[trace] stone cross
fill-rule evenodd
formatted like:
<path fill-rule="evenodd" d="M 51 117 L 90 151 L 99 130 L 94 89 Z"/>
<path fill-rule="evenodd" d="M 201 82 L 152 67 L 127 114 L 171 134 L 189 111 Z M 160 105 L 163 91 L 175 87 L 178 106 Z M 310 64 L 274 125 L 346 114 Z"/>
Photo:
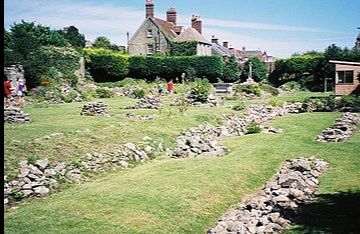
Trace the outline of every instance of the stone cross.
<path fill-rule="evenodd" d="M 246 81 L 246 83 L 252 84 L 253 82 L 254 84 L 254 80 L 252 78 L 252 64 L 253 63 L 249 62 L 249 72 L 248 77 Z"/>

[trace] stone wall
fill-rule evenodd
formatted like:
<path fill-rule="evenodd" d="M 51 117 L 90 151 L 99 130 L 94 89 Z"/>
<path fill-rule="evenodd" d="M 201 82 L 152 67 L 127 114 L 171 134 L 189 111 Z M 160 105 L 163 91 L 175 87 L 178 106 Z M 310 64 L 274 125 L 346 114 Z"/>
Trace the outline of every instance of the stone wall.
<path fill-rule="evenodd" d="M 148 95 L 143 98 L 137 101 L 137 103 L 132 107 L 130 108 L 137 109 L 159 109 L 163 106 L 162 105 L 159 98 L 152 95 Z"/>
<path fill-rule="evenodd" d="M 200 156 L 221 156 L 226 152 L 226 148 L 220 145 L 219 144 L 216 138 L 232 136 L 240 136 L 248 133 L 247 126 L 252 123 L 256 123 L 261 124 L 262 128 L 267 132 L 278 133 L 283 131 L 281 130 L 272 128 L 266 125 L 270 119 L 276 116 L 283 116 L 292 113 L 301 113 L 303 110 L 300 104 L 286 104 L 281 107 L 274 107 L 263 104 L 255 104 L 248 106 L 245 112 L 245 117 L 241 118 L 237 116 L 223 115 L 223 124 L 216 127 L 208 123 L 197 126 L 186 131 L 180 136 L 176 138 L 176 146 L 171 156 L 173 158 L 195 157 Z"/>
<path fill-rule="evenodd" d="M 355 113 L 344 113 L 340 118 L 336 119 L 334 124 L 329 128 L 324 129 L 321 134 L 316 137 L 316 141 L 319 142 L 342 142 L 346 140 L 351 138 L 357 127 L 356 126 L 360 121 L 360 115 Z"/>
<path fill-rule="evenodd" d="M 148 137 L 144 137 L 143 141 L 136 144 L 128 143 L 116 150 L 111 152 L 97 153 L 88 153 L 76 162 L 69 163 L 67 162 L 58 162 L 52 163 L 47 159 L 38 160 L 34 162 L 24 161 L 19 163 L 20 168 L 16 179 L 10 181 L 4 178 L 4 210 L 8 209 L 17 202 L 25 198 L 38 197 L 45 196 L 53 190 L 59 188 L 62 183 L 78 183 L 87 179 L 84 173 L 91 172 L 98 172 L 117 167 L 126 168 L 131 164 L 140 163 L 153 158 L 162 150 L 163 152 L 162 143 L 154 140 Z"/>
<path fill-rule="evenodd" d="M 87 103 L 83 105 L 80 115 L 91 116 L 109 116 L 108 111 L 109 107 L 108 105 L 103 103 L 104 102 L 95 102 L 93 103 Z"/>
<path fill-rule="evenodd" d="M 28 113 L 23 112 L 20 108 L 14 107 L 8 107 L 4 108 L 4 122 L 7 123 L 29 123 L 31 120 Z"/>
<path fill-rule="evenodd" d="M 18 64 L 15 65 L 12 65 L 8 67 L 4 67 L 4 75 L 12 82 L 12 86 L 15 90 L 17 78 L 25 80 L 24 77 L 24 70 L 22 65 Z"/>
<path fill-rule="evenodd" d="M 328 164 L 320 159 L 314 157 L 306 158 L 301 157 L 285 163 L 274 179 L 267 183 L 261 191 L 257 195 L 250 198 L 225 214 L 219 219 L 216 225 L 207 232 L 209 234 L 228 234 L 241 233 L 245 234 L 266 233 L 280 233 L 290 225 L 292 220 L 299 210 L 300 205 L 314 198 L 314 194 L 319 185 L 318 177 L 327 169 Z"/>

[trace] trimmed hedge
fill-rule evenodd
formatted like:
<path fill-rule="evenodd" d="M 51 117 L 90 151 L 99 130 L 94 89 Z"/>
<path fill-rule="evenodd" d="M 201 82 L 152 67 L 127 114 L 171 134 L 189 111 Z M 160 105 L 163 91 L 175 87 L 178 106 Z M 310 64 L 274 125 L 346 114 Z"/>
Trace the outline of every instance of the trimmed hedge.
<path fill-rule="evenodd" d="M 159 77 L 167 79 L 172 79 L 176 77 L 180 77 L 182 73 L 186 73 L 190 69 L 195 71 L 195 77 L 205 77 L 212 82 L 216 82 L 218 77 L 221 77 L 223 72 L 224 64 L 221 57 L 209 56 L 177 56 L 169 57 L 137 56 L 133 56 L 129 58 L 129 76 L 141 79 L 145 78 L 146 79 L 152 81 Z"/>
<path fill-rule="evenodd" d="M 211 82 L 215 82 L 223 75 L 224 63 L 221 57 L 215 56 L 127 56 L 114 52 L 110 52 L 107 50 L 93 50 L 86 49 L 84 51 L 88 67 L 89 65 L 96 81 L 100 81 L 104 82 L 109 81 L 116 81 L 121 80 L 126 77 L 133 77 L 139 79 L 145 79 L 152 82 L 158 78 L 168 79 L 180 78 L 182 73 L 187 73 L 187 71 L 191 71 L 196 74 L 187 74 L 188 76 L 201 77 L 206 77 Z"/>

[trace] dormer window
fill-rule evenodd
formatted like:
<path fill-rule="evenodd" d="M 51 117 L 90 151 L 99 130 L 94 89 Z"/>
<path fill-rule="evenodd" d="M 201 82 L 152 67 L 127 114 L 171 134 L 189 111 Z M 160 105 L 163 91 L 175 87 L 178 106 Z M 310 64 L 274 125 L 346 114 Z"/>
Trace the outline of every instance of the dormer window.
<path fill-rule="evenodd" d="M 152 29 L 148 29 L 147 33 L 147 37 L 150 38 L 154 37 L 153 36 L 153 32 Z"/>
<path fill-rule="evenodd" d="M 153 54 L 154 50 L 153 44 L 148 44 L 147 47 L 147 54 Z"/>

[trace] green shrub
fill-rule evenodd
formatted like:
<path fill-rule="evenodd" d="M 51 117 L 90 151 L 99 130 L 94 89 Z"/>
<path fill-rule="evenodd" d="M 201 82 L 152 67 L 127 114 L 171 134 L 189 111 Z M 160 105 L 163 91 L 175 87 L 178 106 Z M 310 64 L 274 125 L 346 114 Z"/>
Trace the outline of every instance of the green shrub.
<path fill-rule="evenodd" d="M 257 96 L 261 96 L 262 91 L 261 90 L 258 85 L 244 84 L 246 85 L 240 84 L 239 84 L 235 86 L 235 91 L 237 94 L 244 93 L 249 94 L 253 94 Z"/>
<path fill-rule="evenodd" d="M 29 155 L 27 159 L 28 163 L 34 165 L 35 165 L 35 164 L 38 159 L 39 158 L 35 155 Z"/>
<path fill-rule="evenodd" d="M 270 85 L 266 84 L 261 84 L 260 83 L 259 88 L 262 90 L 269 93 L 274 96 L 278 96 L 279 94 L 279 90 L 276 88 Z"/>
<path fill-rule="evenodd" d="M 360 112 L 360 96 L 350 95 L 348 96 L 344 96 L 340 98 L 340 99 L 336 101 L 336 108 L 340 110 L 341 111 Z"/>
<path fill-rule="evenodd" d="M 192 83 L 191 87 L 191 91 L 190 95 L 195 101 L 204 102 L 202 103 L 206 102 L 209 95 L 211 91 L 212 87 L 212 86 L 207 79 L 202 79 L 198 78 Z"/>
<path fill-rule="evenodd" d="M 139 98 L 139 99 L 144 97 L 146 95 L 146 91 L 142 88 L 138 88 L 140 87 L 136 88 L 133 92 L 133 94 L 135 98 Z"/>
<path fill-rule="evenodd" d="M 19 201 L 25 198 L 25 194 L 21 191 L 17 189 L 15 189 L 15 188 L 11 190 L 11 194 L 13 198 L 14 197 L 15 200 L 18 201 Z"/>
<path fill-rule="evenodd" d="M 90 64 L 91 68 L 99 70 L 103 70 L 109 75 L 120 77 L 125 77 L 128 73 L 128 56 L 125 56 L 116 52 L 112 52 L 114 53 L 110 53 L 90 54 L 91 63 Z"/>
<path fill-rule="evenodd" d="M 239 111 L 244 110 L 246 108 L 246 104 L 243 102 L 241 102 L 236 105 L 232 107 L 232 110 Z"/>
<path fill-rule="evenodd" d="M 284 105 L 284 101 L 281 100 L 277 98 L 270 98 L 267 102 L 267 104 L 272 106 L 275 107 L 280 107 Z"/>
<path fill-rule="evenodd" d="M 295 81 L 291 81 L 289 82 L 288 82 L 280 86 L 280 88 L 286 91 L 299 91 L 301 87 L 301 85 Z"/>
<path fill-rule="evenodd" d="M 71 91 L 71 92 L 66 95 L 62 95 L 62 100 L 66 102 L 67 103 L 69 103 L 73 101 L 77 96 L 77 92 L 74 90 Z"/>
<path fill-rule="evenodd" d="M 260 125 L 256 123 L 250 123 L 247 127 L 247 134 L 249 134 L 260 133 L 261 131 L 262 130 Z"/>
<path fill-rule="evenodd" d="M 26 72 L 26 76 L 27 82 L 30 87 L 33 87 L 41 84 L 42 77 L 47 76 L 51 80 L 58 80 L 59 77 L 62 76 L 71 80 L 75 80 L 73 76 L 67 76 L 67 74 L 73 74 L 79 67 L 80 54 L 73 48 L 49 46 L 42 46 L 31 55 L 24 64 L 24 68 Z"/>
<path fill-rule="evenodd" d="M 97 88 L 96 91 L 96 97 L 99 98 L 110 98 L 115 95 L 113 93 L 111 90 L 104 88 Z"/>
<path fill-rule="evenodd" d="M 325 111 L 323 112 L 333 111 L 337 108 L 336 105 L 335 97 L 333 96 L 328 96 L 330 97 L 312 98 L 306 98 L 303 105 L 306 110 L 309 111 Z"/>

